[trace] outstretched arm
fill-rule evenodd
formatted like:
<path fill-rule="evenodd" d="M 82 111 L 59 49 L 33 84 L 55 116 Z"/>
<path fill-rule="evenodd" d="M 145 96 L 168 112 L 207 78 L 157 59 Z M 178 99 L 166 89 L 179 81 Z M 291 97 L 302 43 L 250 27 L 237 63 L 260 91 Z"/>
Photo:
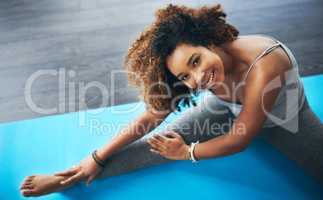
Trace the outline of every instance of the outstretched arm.
<path fill-rule="evenodd" d="M 279 94 L 280 88 L 276 88 L 268 92 L 264 93 L 266 87 L 273 78 L 265 74 L 263 75 L 260 73 L 249 80 L 244 89 L 244 105 L 241 112 L 233 124 L 228 133 L 211 139 L 202 143 L 200 143 L 195 146 L 194 153 L 195 158 L 200 159 L 223 156 L 239 152 L 245 149 L 251 141 L 254 136 L 258 133 L 267 117 L 266 116 L 266 111 L 269 112 L 274 104 L 275 100 Z M 154 152 L 158 153 L 167 158 L 180 160 L 188 158 L 188 147 L 180 137 L 176 137 L 176 133 L 168 134 L 169 137 L 154 136 L 149 142 Z"/>
<path fill-rule="evenodd" d="M 123 147 L 142 137 L 160 124 L 167 117 L 170 112 L 157 114 L 150 111 L 146 111 L 132 122 L 125 128 L 114 138 L 102 147 L 98 149 L 96 155 L 99 160 L 103 161 Z M 103 169 L 97 162 L 92 156 L 88 156 L 78 165 L 66 171 L 55 174 L 55 175 L 60 176 L 65 176 L 68 178 L 60 183 L 63 185 L 68 185 L 72 184 L 81 180 L 85 180 L 89 184 L 94 180 Z"/>
<path fill-rule="evenodd" d="M 54 175 L 41 175 L 41 174 L 29 176 L 24 180 L 21 186 L 21 193 L 25 196 L 39 196 L 63 190 L 69 187 L 82 180 L 86 180 L 87 184 L 88 184 L 101 172 L 103 168 L 98 165 L 90 155 L 78 165 L 70 169 L 63 172 L 57 173 L 53 176 Z M 100 153 L 101 159 L 105 159 L 122 147 L 141 137 L 146 133 L 150 131 L 164 120 L 164 118 L 169 114 L 161 114 L 157 115 L 150 112 L 146 111 L 129 125 L 126 129 L 124 129 L 110 142 L 105 145 L 100 149 Z"/>
<path fill-rule="evenodd" d="M 265 74 L 259 74 L 256 76 L 252 77 L 252 79 L 248 81 L 244 89 L 245 93 L 244 98 L 244 104 L 243 108 L 241 112 L 233 124 L 231 128 L 228 133 L 212 139 L 203 143 L 196 145 L 195 149 L 194 154 L 198 159 L 202 159 L 206 158 L 213 157 L 223 156 L 239 152 L 245 149 L 251 141 L 254 136 L 258 133 L 266 119 L 267 119 L 266 112 L 269 112 L 272 108 L 279 93 L 280 87 L 274 89 L 266 92 L 266 87 L 268 87 L 273 79 L 273 76 L 269 76 Z"/>

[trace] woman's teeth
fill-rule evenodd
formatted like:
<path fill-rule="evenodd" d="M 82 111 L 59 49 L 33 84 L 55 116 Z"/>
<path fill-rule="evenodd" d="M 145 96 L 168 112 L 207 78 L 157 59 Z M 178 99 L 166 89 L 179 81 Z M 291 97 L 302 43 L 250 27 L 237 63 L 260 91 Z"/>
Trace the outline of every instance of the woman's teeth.
<path fill-rule="evenodd" d="M 214 77 L 214 74 L 213 71 L 209 77 L 208 81 L 206 85 L 208 85 L 213 81 Z"/>

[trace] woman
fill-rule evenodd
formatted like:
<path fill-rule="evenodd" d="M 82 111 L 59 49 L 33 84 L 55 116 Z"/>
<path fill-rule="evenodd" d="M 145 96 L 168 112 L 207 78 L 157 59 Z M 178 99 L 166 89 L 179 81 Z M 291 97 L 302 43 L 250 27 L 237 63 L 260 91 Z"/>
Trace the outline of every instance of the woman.
<path fill-rule="evenodd" d="M 169 5 L 165 8 L 156 11 L 156 21 L 145 30 L 128 50 L 125 61 L 129 81 L 142 89 L 141 93 L 147 106 L 147 110 L 111 141 L 93 153 L 76 166 L 63 172 L 52 175 L 36 175 L 27 177 L 21 185 L 21 191 L 24 196 L 38 196 L 61 190 L 83 180 L 89 185 L 94 179 L 123 173 L 136 169 L 175 160 L 190 160 L 194 161 L 228 155 L 244 150 L 256 135 L 262 135 L 284 153 L 303 167 L 306 171 L 322 180 L 322 161 L 319 157 L 323 151 L 317 152 L 322 141 L 322 126 L 308 106 L 298 72 L 297 63 L 292 53 L 284 44 L 272 37 L 261 35 L 250 35 L 240 36 L 236 28 L 225 21 L 225 14 L 219 5 L 194 9 L 183 6 Z M 178 111 L 184 106 L 191 106 L 176 121 L 169 124 L 166 131 L 146 139 L 142 137 L 161 123 L 171 112 Z M 199 92 L 209 90 L 212 95 L 196 106 L 194 98 Z M 206 123 L 208 130 L 196 130 L 196 126 Z M 309 143 L 318 149 L 305 146 Z M 288 93 L 289 87 L 293 87 L 292 93 Z M 298 155 L 300 147 L 305 151 Z M 214 130 L 213 125 L 220 125 Z"/>

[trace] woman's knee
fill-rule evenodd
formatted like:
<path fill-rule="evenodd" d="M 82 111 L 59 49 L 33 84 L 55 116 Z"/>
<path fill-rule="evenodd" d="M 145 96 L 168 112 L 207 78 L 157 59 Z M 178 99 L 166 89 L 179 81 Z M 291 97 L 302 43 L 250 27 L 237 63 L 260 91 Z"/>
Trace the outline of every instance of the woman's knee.
<path fill-rule="evenodd" d="M 210 100 L 205 102 L 205 104 L 201 103 L 194 107 L 189 108 L 180 114 L 180 115 L 176 120 L 171 123 L 167 125 L 166 129 L 176 132 L 181 135 L 186 143 L 194 142 L 198 140 L 200 141 L 204 141 L 223 134 L 227 132 L 231 127 L 233 123 L 234 117 L 233 115 L 227 107 L 220 104 L 214 100 Z"/>

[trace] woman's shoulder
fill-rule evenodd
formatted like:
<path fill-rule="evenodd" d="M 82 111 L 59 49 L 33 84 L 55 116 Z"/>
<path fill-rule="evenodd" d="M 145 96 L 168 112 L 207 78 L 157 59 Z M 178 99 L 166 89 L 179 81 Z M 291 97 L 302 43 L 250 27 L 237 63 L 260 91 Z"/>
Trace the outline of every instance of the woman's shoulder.
<path fill-rule="evenodd" d="M 234 58 L 243 62 L 246 66 L 246 71 L 254 63 L 253 68 L 248 76 L 262 75 L 270 79 L 280 74 L 286 70 L 290 69 L 291 65 L 290 61 L 288 56 L 282 48 L 277 48 L 273 50 L 268 54 L 259 59 L 255 63 L 255 59 L 263 52 L 268 48 L 276 44 L 277 42 L 271 38 L 264 35 L 244 35 L 240 36 L 226 47 L 230 53 Z"/>
<path fill-rule="evenodd" d="M 225 46 L 226 51 L 231 54 L 234 58 L 243 62 L 247 64 L 251 64 L 260 53 L 270 46 L 275 44 L 276 42 L 270 38 L 263 35 L 242 35 L 237 37 L 234 41 L 227 43 Z"/>

